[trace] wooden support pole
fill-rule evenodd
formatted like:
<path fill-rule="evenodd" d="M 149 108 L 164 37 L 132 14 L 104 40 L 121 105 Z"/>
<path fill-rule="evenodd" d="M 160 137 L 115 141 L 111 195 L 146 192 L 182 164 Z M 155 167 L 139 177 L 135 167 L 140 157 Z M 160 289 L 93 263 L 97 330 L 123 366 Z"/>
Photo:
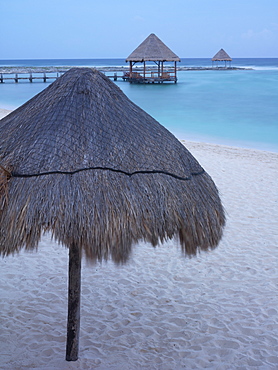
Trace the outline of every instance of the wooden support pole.
<path fill-rule="evenodd" d="M 144 80 L 146 76 L 146 63 L 144 60 Z"/>
<path fill-rule="evenodd" d="M 66 361 L 76 361 L 78 358 L 79 342 L 80 320 L 80 307 L 81 285 L 81 252 L 80 248 L 76 244 L 72 244 L 69 250 L 69 266 L 68 289 L 68 311 L 67 334 L 66 357 Z"/>

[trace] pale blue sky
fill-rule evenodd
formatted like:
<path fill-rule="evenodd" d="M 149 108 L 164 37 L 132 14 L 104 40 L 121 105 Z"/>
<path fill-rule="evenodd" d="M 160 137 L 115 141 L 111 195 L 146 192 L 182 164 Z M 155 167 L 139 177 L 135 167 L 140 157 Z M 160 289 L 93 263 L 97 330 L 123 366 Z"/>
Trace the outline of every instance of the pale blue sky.
<path fill-rule="evenodd" d="M 126 58 L 150 33 L 154 33 L 179 56 L 187 58 L 202 57 L 210 58 L 223 47 L 231 57 L 278 57 L 278 0 L 148 0 L 4 0 L 0 0 L 0 59 L 38 59 L 83 58 Z"/>

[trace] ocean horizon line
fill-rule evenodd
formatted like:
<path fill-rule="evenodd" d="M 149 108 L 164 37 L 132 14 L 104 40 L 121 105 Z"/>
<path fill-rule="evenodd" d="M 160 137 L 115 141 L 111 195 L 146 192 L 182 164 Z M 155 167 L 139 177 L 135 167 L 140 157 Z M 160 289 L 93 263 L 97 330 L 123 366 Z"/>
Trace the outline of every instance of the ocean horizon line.
<path fill-rule="evenodd" d="M 0 59 L 0 68 L 23 67 L 23 68 L 30 67 L 59 67 L 63 68 L 74 67 L 94 67 L 98 68 L 107 67 L 124 67 L 128 68 L 129 64 L 126 60 L 126 58 L 83 58 L 79 59 L 75 58 L 72 59 L 68 58 L 63 59 L 61 58 L 54 59 L 50 58 L 46 59 Z M 199 68 L 205 67 L 207 68 L 226 67 L 233 69 L 239 68 L 252 69 L 274 70 L 278 69 L 278 58 L 233 58 L 230 64 L 227 66 L 222 61 L 216 66 L 210 57 L 195 58 L 191 57 L 181 58 L 181 61 L 177 63 L 177 69 L 184 68 L 198 67 Z M 150 60 L 147 65 L 151 65 L 153 64 Z M 170 65 L 169 62 L 165 62 L 166 66 Z"/>
<path fill-rule="evenodd" d="M 1 58 L 0 61 L 8 61 L 15 60 L 13 61 L 20 60 L 100 60 L 107 59 L 111 60 L 118 59 L 125 60 L 128 58 L 126 57 L 85 57 L 79 58 L 73 57 L 75 58 L 71 58 L 65 57 L 67 58 L 63 58 L 59 57 L 61 58 Z M 278 57 L 233 57 L 232 60 L 237 59 L 278 59 Z M 212 59 L 212 57 L 180 57 L 180 59 Z"/>

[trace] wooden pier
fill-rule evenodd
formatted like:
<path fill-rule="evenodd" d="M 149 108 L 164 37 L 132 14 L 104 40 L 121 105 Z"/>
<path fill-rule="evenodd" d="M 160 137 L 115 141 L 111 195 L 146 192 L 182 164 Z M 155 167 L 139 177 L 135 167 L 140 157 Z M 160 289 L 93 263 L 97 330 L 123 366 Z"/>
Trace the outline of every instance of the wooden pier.
<path fill-rule="evenodd" d="M 63 73 L 61 72 L 56 72 L 54 75 L 54 72 L 3 72 L 5 73 L 0 73 L 0 83 L 4 83 L 6 81 L 13 81 L 17 83 L 21 80 L 26 80 L 32 83 L 35 80 L 40 80 L 44 82 L 46 82 L 49 80 L 54 80 L 58 78 Z"/>
<path fill-rule="evenodd" d="M 126 81 L 132 83 L 150 83 L 177 82 L 176 70 L 170 69 L 158 71 L 152 67 L 138 68 L 133 68 L 132 72 L 128 71 L 127 68 L 121 67 L 103 67 L 97 69 L 109 78 L 115 81 L 120 80 Z M 27 81 L 31 83 L 34 81 L 49 82 L 55 80 L 68 70 L 68 69 L 64 67 L 59 70 L 53 68 L 46 71 L 36 70 L 25 70 L 13 68 L 10 70 L 5 70 L 4 68 L 0 68 L 0 83 L 11 82 L 19 83 L 21 81 Z M 176 69 L 179 71 L 198 71 L 211 70 L 215 71 L 232 70 L 250 70 L 253 68 L 235 67 L 181 67 Z"/>
<path fill-rule="evenodd" d="M 173 73 L 169 72 L 157 73 L 157 71 L 149 70 L 147 71 L 145 70 L 143 75 L 143 70 L 138 69 L 131 74 L 124 69 L 120 70 L 116 72 L 110 70 L 106 71 L 107 70 L 98 69 L 103 73 L 109 78 L 115 81 L 120 79 L 133 83 L 162 83 L 168 81 L 172 81 L 176 82 L 176 77 Z M 21 81 L 28 81 L 31 83 L 37 80 L 44 82 L 52 81 L 60 77 L 65 71 L 56 72 L 52 71 L 45 72 L 37 71 L 33 72 L 17 71 L 11 72 L 0 72 L 0 83 L 9 82 L 13 82 L 18 83 Z"/>
<path fill-rule="evenodd" d="M 33 72 L 17 71 L 19 72 L 0 72 L 0 83 L 9 82 L 9 81 L 17 83 L 22 80 L 23 81 L 28 81 L 32 83 L 33 81 L 38 80 L 45 82 L 59 78 L 62 74 L 66 72 L 67 71 L 57 72 L 50 71 L 48 72 L 43 72 L 39 71 Z M 116 71 L 114 74 L 107 74 L 106 76 L 116 81 L 120 78 L 123 78 L 123 75 L 118 75 Z"/>

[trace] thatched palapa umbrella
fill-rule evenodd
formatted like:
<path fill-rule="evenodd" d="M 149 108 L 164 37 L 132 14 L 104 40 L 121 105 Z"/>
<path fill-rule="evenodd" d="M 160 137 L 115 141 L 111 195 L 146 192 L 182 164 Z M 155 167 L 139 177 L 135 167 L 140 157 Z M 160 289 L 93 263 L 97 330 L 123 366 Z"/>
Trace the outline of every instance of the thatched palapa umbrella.
<path fill-rule="evenodd" d="M 74 68 L 67 72 L 39 94 L 0 121 L 0 253 L 4 256 L 26 249 L 36 249 L 43 232 L 51 232 L 56 240 L 69 248 L 69 299 L 67 347 L 66 360 L 74 360 L 78 358 L 79 321 L 80 309 L 80 274 L 82 253 L 90 260 L 112 259 L 117 263 L 126 261 L 132 246 L 142 239 L 154 246 L 170 238 L 177 237 L 185 254 L 192 255 L 201 250 L 212 249 L 217 245 L 222 235 L 225 218 L 218 192 L 211 178 L 182 144 L 167 130 L 145 112 L 129 100 L 115 84 L 98 71 L 87 68 Z"/>

